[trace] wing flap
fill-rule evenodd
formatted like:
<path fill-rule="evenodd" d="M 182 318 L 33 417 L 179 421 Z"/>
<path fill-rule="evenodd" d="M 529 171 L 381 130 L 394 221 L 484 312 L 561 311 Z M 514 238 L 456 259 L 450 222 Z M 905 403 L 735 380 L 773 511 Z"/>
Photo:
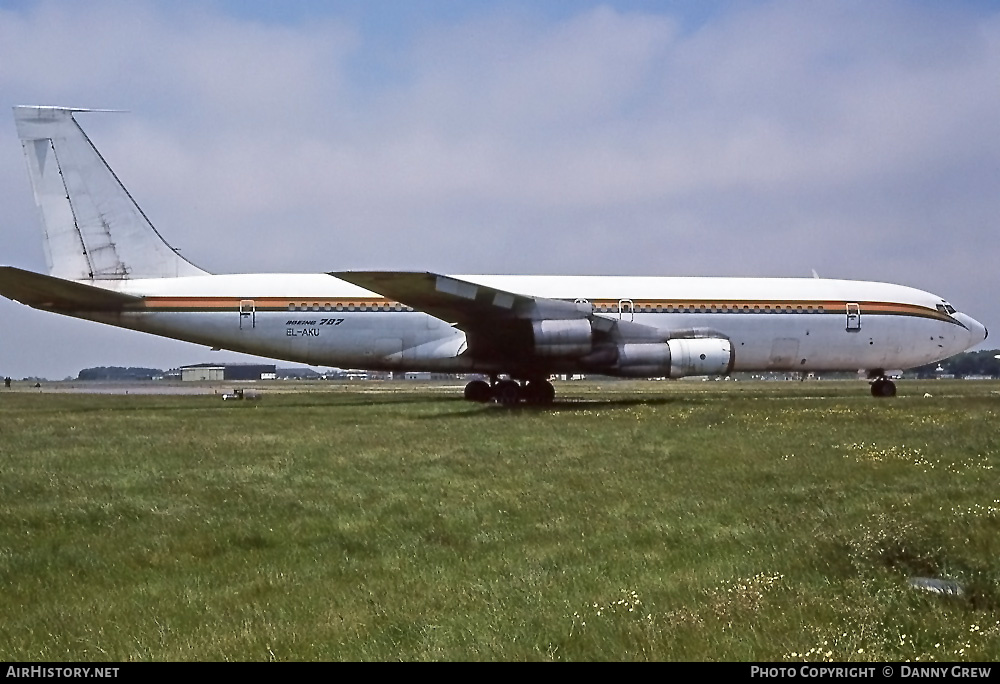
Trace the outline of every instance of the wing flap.
<path fill-rule="evenodd" d="M 6 297 L 35 308 L 61 311 L 96 311 L 119 310 L 128 305 L 142 302 L 142 298 L 80 283 L 3 265 L 0 269 L 0 294 Z"/>

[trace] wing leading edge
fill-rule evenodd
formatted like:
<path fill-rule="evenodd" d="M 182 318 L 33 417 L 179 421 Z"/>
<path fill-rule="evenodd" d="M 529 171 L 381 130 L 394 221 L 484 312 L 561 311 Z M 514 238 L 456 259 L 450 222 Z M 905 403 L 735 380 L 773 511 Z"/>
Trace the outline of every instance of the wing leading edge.
<path fill-rule="evenodd" d="M 593 305 L 523 295 L 429 272 L 350 271 L 328 273 L 333 276 L 395 300 L 448 322 L 467 332 L 495 325 L 499 320 L 586 319 L 593 313 Z"/>

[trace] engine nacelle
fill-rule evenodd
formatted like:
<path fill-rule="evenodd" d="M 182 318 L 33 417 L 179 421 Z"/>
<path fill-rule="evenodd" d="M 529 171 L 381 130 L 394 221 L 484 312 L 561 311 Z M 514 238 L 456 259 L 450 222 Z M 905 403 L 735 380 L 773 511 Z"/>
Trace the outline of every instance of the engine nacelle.
<path fill-rule="evenodd" d="M 725 375 L 731 371 L 735 359 L 732 345 L 729 340 L 720 338 L 696 338 L 694 339 L 672 339 L 664 343 L 627 343 L 618 347 L 617 374 L 629 377 L 647 377 L 666 376 L 673 378 L 702 375 Z"/>
<path fill-rule="evenodd" d="M 593 335 L 590 321 L 586 319 L 554 320 L 549 319 L 532 322 L 535 353 L 542 357 L 551 357 L 574 358 L 583 356 L 590 353 L 593 347 Z"/>

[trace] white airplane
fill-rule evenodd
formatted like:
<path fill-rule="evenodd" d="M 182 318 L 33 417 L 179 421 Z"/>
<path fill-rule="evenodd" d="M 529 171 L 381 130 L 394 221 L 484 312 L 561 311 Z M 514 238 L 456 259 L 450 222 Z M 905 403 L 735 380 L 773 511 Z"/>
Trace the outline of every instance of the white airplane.
<path fill-rule="evenodd" d="M 34 308 L 220 348 L 291 361 L 348 368 L 476 373 L 491 378 L 468 383 L 464 397 L 477 401 L 551 403 L 555 393 L 549 375 L 581 373 L 631 377 L 723 375 L 736 371 L 867 371 L 874 397 L 894 396 L 896 388 L 885 372 L 934 362 L 966 350 L 987 338 L 986 327 L 934 294 L 895 284 L 825 279 L 666 277 L 454 276 L 423 272 L 335 272 L 323 274 L 210 274 L 181 257 L 160 236 L 74 119 L 74 113 L 95 110 L 34 106 L 13 108 L 41 218 L 49 276 L 8 266 L 0 267 L 0 294 Z"/>

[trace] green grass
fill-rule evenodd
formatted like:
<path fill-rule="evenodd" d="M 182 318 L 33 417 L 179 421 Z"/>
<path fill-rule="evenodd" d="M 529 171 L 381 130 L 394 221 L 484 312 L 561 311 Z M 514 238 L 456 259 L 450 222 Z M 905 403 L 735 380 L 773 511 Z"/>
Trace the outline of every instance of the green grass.
<path fill-rule="evenodd" d="M 860 382 L 756 383 L 563 383 L 553 408 L 509 410 L 465 403 L 453 386 L 357 384 L 307 392 L 267 391 L 260 402 L 221 402 L 218 397 L 0 393 L 0 659 L 7 660 L 922 660 L 994 660 L 1000 649 L 1000 434 L 996 427 L 1000 388 L 995 382 L 903 382 L 896 400 L 873 400 Z M 957 598 L 916 591 L 906 584 L 913 575 L 959 580 L 966 592 Z"/>

